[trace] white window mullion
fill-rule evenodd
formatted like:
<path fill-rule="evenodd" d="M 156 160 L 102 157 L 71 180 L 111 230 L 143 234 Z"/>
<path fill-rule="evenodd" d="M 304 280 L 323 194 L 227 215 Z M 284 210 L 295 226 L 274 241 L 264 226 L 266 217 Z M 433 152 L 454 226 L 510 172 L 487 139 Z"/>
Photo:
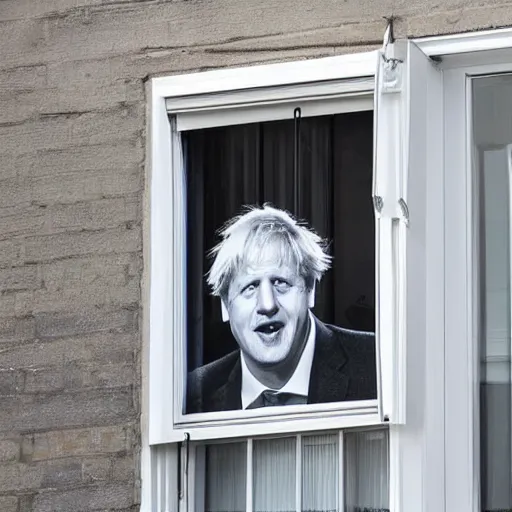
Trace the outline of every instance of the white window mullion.
<path fill-rule="evenodd" d="M 174 446 L 166 446 L 166 452 L 164 465 L 165 467 L 165 484 L 166 506 L 166 512 L 170 512 L 175 506 L 175 498 L 176 494 L 175 489 L 175 479 L 173 479 L 173 475 L 176 475 L 174 466 L 175 464 L 175 458 L 171 455 L 173 450 L 175 450 Z"/>
<path fill-rule="evenodd" d="M 249 438 L 247 441 L 247 466 L 246 489 L 246 512 L 253 512 L 253 489 L 254 485 L 253 472 L 253 439 Z"/>
<path fill-rule="evenodd" d="M 295 489 L 296 493 L 296 512 L 302 512 L 302 436 L 297 434 L 296 441 L 296 485 Z"/>
<path fill-rule="evenodd" d="M 189 512 L 204 511 L 206 503 L 205 499 L 206 495 L 206 484 L 205 480 L 206 476 L 206 445 L 196 445 L 191 448 L 191 458 L 189 468 L 189 475 L 188 479 L 190 487 L 189 496 Z M 172 512 L 170 507 L 166 511 L 167 512 Z"/>
<path fill-rule="evenodd" d="M 166 479 L 166 474 L 164 461 L 164 457 L 157 457 L 156 460 L 156 479 L 157 477 L 156 486 L 157 504 L 160 509 L 163 510 L 165 499 L 164 483 Z"/>
<path fill-rule="evenodd" d="M 338 512 L 343 512 L 345 509 L 345 495 L 344 490 L 345 486 L 344 461 L 344 436 L 343 431 L 339 431 L 338 438 L 338 476 L 337 504 L 337 508 Z"/>

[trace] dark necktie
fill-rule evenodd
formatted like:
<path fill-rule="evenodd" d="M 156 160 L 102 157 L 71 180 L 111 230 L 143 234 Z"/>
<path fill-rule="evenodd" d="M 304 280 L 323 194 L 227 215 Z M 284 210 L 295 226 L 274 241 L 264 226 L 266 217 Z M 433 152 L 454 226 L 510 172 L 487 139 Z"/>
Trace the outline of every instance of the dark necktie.
<path fill-rule="evenodd" d="M 295 405 L 307 403 L 307 397 L 301 395 L 290 393 L 284 393 L 268 390 L 264 390 L 246 409 L 274 406 Z"/>

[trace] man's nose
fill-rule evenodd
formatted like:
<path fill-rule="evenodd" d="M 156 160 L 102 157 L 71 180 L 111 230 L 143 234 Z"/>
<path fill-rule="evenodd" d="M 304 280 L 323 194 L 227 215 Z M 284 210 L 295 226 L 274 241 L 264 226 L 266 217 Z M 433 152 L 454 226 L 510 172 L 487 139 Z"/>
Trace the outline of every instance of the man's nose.
<path fill-rule="evenodd" d="M 258 313 L 263 315 L 270 316 L 276 313 L 278 309 L 278 305 L 274 294 L 274 290 L 271 282 L 264 279 L 260 284 L 258 292 Z"/>

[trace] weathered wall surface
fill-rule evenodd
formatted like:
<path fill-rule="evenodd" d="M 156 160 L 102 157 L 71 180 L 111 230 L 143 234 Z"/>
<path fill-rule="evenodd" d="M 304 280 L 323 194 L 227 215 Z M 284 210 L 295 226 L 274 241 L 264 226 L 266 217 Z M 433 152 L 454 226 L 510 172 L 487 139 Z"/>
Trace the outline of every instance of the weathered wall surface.
<path fill-rule="evenodd" d="M 384 16 L 398 15 L 397 34 L 414 36 L 463 31 L 512 24 L 512 3 L 501 0 L 276 0 L 0 0 L 0 512 L 136 511 L 139 500 L 140 391 L 142 236 L 142 197 L 145 184 L 145 80 L 153 75 L 236 65 L 330 55 L 380 45 L 385 27 Z"/>

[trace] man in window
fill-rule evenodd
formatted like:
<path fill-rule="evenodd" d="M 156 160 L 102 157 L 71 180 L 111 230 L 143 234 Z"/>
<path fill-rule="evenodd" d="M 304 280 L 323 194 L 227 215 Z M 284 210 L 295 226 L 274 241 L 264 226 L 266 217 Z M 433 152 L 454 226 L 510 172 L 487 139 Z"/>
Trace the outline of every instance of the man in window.
<path fill-rule="evenodd" d="M 223 320 L 229 323 L 239 349 L 216 361 L 195 369 L 188 375 L 186 413 L 208 412 L 276 406 L 374 399 L 376 395 L 376 364 L 374 335 L 340 328 L 322 323 L 311 311 L 314 305 L 316 284 L 330 267 L 330 258 L 320 237 L 306 226 L 298 224 L 287 212 L 266 205 L 261 208 L 253 208 L 228 223 L 221 232 L 221 241 L 213 251 L 215 258 L 207 277 L 214 296 L 219 296 Z"/>

